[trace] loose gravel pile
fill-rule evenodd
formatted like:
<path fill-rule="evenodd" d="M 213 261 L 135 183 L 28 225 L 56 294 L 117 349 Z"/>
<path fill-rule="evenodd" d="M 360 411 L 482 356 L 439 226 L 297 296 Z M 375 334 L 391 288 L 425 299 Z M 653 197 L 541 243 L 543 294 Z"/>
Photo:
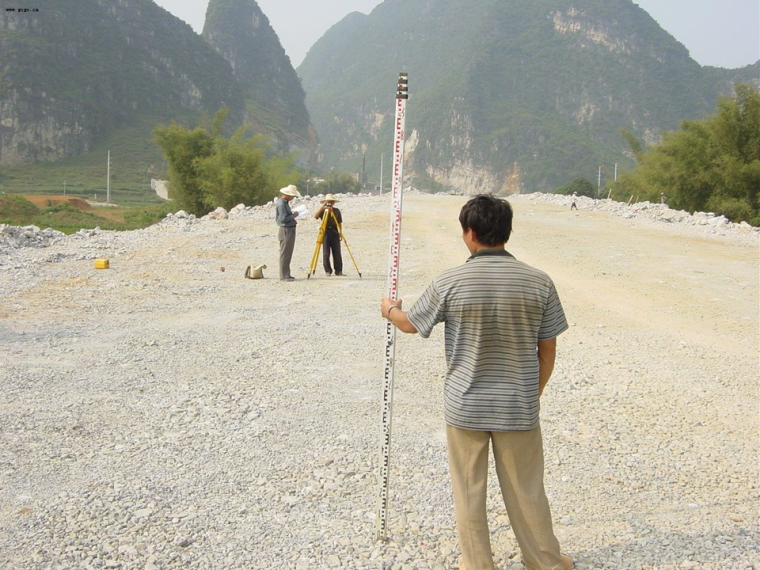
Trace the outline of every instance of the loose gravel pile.
<path fill-rule="evenodd" d="M 696 212 L 692 214 L 683 210 L 674 210 L 666 204 L 651 203 L 647 201 L 630 204 L 623 203 L 608 199 L 595 199 L 583 196 L 569 196 L 541 193 L 535 193 L 522 196 L 516 199 L 526 199 L 536 202 L 548 203 L 560 205 L 570 208 L 574 201 L 580 211 L 593 211 L 604 212 L 627 219 L 636 218 L 668 224 L 674 224 L 682 226 L 696 226 L 702 234 L 737 237 L 745 235 L 747 243 L 756 243 L 760 232 L 760 228 L 752 226 L 745 221 L 737 223 L 732 222 L 724 216 L 709 212 Z"/>
<path fill-rule="evenodd" d="M 0 568 L 7 569 L 436 569 L 457 568 L 458 552 L 446 455 L 442 396 L 443 360 L 442 329 L 429 340 L 399 334 L 394 401 L 389 541 L 374 542 L 376 474 L 380 451 L 384 323 L 379 316 L 379 297 L 385 293 L 389 196 L 340 196 L 347 240 L 362 275 L 361 280 L 344 246 L 345 277 L 305 276 L 314 249 L 317 221 L 299 223 L 292 284 L 277 281 L 277 239 L 272 205 L 219 211 L 199 219 L 179 211 L 145 230 L 126 232 L 87 230 L 68 237 L 32 228 L 0 227 Z M 578 201 L 579 213 L 554 196 L 515 197 L 516 229 L 509 250 L 554 276 L 572 328 L 560 338 L 557 366 L 542 403 L 547 485 L 559 540 L 581 569 L 760 569 L 760 529 L 758 525 L 758 233 L 725 223 L 700 225 L 644 215 L 662 209 L 651 204 L 631 217 L 605 210 L 607 201 Z M 437 273 L 467 258 L 458 233 L 457 213 L 465 198 L 409 194 L 405 197 L 401 265 L 401 296 L 410 304 Z M 489 501 L 493 546 L 499 570 L 524 569 L 492 472 Z M 264 280 L 243 279 L 246 265 L 267 264 Z M 97 258 L 110 259 L 110 270 L 93 269 Z M 319 197 L 302 200 L 314 212 Z"/>

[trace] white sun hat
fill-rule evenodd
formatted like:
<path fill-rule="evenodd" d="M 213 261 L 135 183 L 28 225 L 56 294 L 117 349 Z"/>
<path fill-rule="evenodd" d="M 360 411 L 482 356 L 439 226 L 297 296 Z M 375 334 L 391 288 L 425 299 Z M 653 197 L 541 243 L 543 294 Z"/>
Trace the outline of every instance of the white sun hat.
<path fill-rule="evenodd" d="M 280 194 L 287 196 L 296 197 L 300 198 L 301 196 L 296 186 L 291 184 L 286 187 L 280 189 Z"/>

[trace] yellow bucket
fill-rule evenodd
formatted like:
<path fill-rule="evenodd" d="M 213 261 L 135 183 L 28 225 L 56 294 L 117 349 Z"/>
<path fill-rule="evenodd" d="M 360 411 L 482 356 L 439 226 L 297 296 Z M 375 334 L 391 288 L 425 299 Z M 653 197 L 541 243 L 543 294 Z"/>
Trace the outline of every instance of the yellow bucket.
<path fill-rule="evenodd" d="M 107 259 L 96 259 L 94 263 L 94 265 L 95 269 L 109 269 L 109 260 Z"/>

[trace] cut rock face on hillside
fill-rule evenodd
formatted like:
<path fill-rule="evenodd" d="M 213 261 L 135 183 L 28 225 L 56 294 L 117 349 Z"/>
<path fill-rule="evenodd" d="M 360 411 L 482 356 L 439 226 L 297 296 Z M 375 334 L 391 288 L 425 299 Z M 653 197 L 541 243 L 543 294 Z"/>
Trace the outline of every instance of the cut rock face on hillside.
<path fill-rule="evenodd" d="M 274 136 L 274 145 L 282 152 L 306 151 L 305 164 L 310 161 L 309 156 L 316 153 L 317 140 L 305 104 L 305 94 L 293 67 L 268 19 L 254 0 L 211 0 L 208 5 L 203 33 L 203 38 L 223 57 L 231 64 L 235 78 L 243 88 L 249 108 L 246 119 L 253 133 L 266 133 Z"/>
<path fill-rule="evenodd" d="M 627 128 L 648 144 L 659 140 L 663 131 L 676 130 L 684 119 L 702 119 L 714 110 L 719 93 L 732 95 L 734 81 L 749 81 L 760 86 L 760 64 L 739 71 L 702 67 L 689 56 L 688 51 L 632 0 L 609 2 L 575 0 L 571 3 L 545 0 L 454 0 L 443 2 L 410 0 L 380 3 L 369 15 L 351 14 L 328 31 L 311 49 L 298 70 L 307 94 L 307 107 L 320 139 L 321 166 L 359 171 L 365 154 L 371 179 L 377 180 L 381 154 L 393 137 L 393 84 L 398 71 L 409 72 L 409 100 L 407 115 L 408 157 L 404 170 L 418 178 L 421 186 L 450 185 L 463 193 L 533 191 L 559 187 L 569 180 L 596 172 L 599 165 L 634 167 L 629 149 L 618 130 Z"/>
<path fill-rule="evenodd" d="M 191 27 L 149 0 L 55 0 L 32 12 L 4 11 L 0 14 L 0 118 L 0 165 L 9 166 L 59 160 L 90 153 L 106 152 L 114 144 L 114 157 L 122 178 L 140 179 L 163 159 L 150 134 L 154 126 L 174 121 L 192 127 L 199 124 L 204 114 L 212 118 L 223 106 L 229 109 L 227 128 L 231 130 L 247 124 L 249 134 L 265 134 L 278 151 L 300 152 L 299 162 L 306 166 L 316 151 L 317 139 L 304 103 L 304 92 L 293 68 L 268 20 L 254 0 L 213 0 L 210 4 L 203 38 L 194 32 Z M 86 157 L 73 165 L 90 166 Z"/>
<path fill-rule="evenodd" d="M 0 165 L 26 164 L 38 161 L 53 161 L 87 152 L 107 132 L 145 115 L 154 115 L 168 122 L 180 112 L 214 113 L 223 106 L 231 108 L 231 120 L 242 120 L 244 105 L 242 93 L 229 65 L 187 25 L 149 0 L 58 0 L 47 4 L 37 12 L 3 12 L 0 18 L 0 66 L 4 86 L 0 94 L 0 111 L 4 128 L 0 130 Z"/>

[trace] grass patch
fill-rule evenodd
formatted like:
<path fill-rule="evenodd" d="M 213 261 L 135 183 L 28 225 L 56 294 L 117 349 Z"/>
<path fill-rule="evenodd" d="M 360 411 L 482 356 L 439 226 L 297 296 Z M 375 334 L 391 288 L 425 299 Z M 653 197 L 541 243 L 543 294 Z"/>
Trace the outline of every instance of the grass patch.
<path fill-rule="evenodd" d="M 14 225 L 23 225 L 14 223 L 15 220 L 31 219 L 40 214 L 40 209 L 31 202 L 21 196 L 11 195 L 0 195 L 0 223 Z"/>
<path fill-rule="evenodd" d="M 166 179 L 166 168 L 162 151 L 153 141 L 152 130 L 159 124 L 168 124 L 173 117 L 183 124 L 196 125 L 200 119 L 200 114 L 189 112 L 184 113 L 168 112 L 163 116 L 155 114 L 135 116 L 125 123 L 111 130 L 98 139 L 89 151 L 82 154 L 53 162 L 39 162 L 32 164 L 0 167 L 0 192 L 20 194 L 64 194 L 64 183 L 66 195 L 75 196 L 91 201 L 106 202 L 107 170 L 107 155 L 111 152 L 110 182 L 111 186 L 111 201 L 126 206 L 158 204 L 164 201 L 150 188 L 150 179 Z"/>
<path fill-rule="evenodd" d="M 83 228 L 88 229 L 98 227 L 105 230 L 125 231 L 145 228 L 160 221 L 169 213 L 176 210 L 174 202 L 165 202 L 161 204 L 129 207 L 107 207 L 95 208 L 90 211 L 83 211 L 68 203 L 63 203 L 48 207 L 39 208 L 29 201 L 20 196 L 10 195 L 0 195 L 0 224 L 19 226 L 33 225 L 42 228 L 51 228 L 67 234 L 75 233 Z"/>

